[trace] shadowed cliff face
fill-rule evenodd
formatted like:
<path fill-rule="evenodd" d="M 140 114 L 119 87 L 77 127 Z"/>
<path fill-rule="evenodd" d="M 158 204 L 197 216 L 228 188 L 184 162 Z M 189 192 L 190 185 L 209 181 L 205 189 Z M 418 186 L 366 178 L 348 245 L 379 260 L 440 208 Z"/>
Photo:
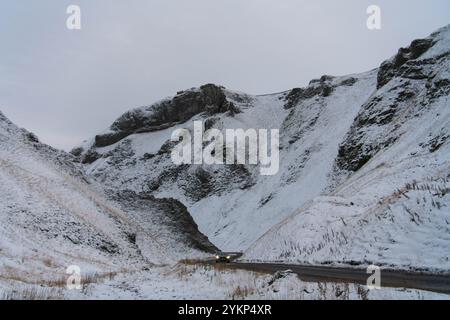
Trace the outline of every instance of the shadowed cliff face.
<path fill-rule="evenodd" d="M 128 190 L 119 192 L 109 192 L 112 199 L 118 202 L 122 209 L 130 214 L 140 225 L 144 230 L 153 228 L 158 225 L 164 226 L 166 230 L 161 229 L 161 232 L 168 232 L 172 233 L 173 237 L 170 241 L 174 241 L 173 247 L 176 248 L 176 244 L 180 243 L 193 249 L 211 253 L 217 252 L 218 248 L 213 245 L 206 236 L 202 234 L 185 206 L 177 200 L 168 198 L 162 199 L 158 199 L 148 194 L 144 193 L 139 194 Z M 167 240 L 161 235 L 155 234 L 156 239 Z"/>

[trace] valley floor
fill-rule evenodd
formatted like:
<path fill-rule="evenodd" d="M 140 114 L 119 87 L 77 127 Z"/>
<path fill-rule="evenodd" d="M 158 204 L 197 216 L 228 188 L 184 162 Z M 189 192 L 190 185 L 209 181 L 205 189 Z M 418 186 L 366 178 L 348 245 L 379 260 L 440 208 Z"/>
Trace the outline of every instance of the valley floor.
<path fill-rule="evenodd" d="M 113 274 L 97 279 L 91 279 L 92 283 L 84 286 L 82 290 L 67 290 L 61 282 L 59 286 L 40 286 L 0 281 L 0 299 L 83 299 L 92 300 L 103 299 L 136 300 L 147 299 L 170 300 L 199 299 L 209 299 L 256 300 L 260 299 L 279 300 L 312 300 L 329 299 L 333 300 L 412 299 L 420 300 L 425 299 L 448 300 L 450 296 L 417 290 L 383 288 L 379 290 L 368 290 L 367 287 L 355 284 L 302 282 L 295 274 L 287 272 L 281 272 L 271 275 L 246 271 L 225 269 L 221 266 L 203 265 L 178 264 L 173 266 L 157 267 L 142 271 Z"/>

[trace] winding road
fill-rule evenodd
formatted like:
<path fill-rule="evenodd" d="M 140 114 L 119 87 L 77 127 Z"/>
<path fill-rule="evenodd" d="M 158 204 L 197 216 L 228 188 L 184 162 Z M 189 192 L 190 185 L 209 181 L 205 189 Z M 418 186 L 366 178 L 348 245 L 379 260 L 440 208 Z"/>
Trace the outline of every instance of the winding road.
<path fill-rule="evenodd" d="M 232 262 L 225 264 L 220 264 L 229 268 L 246 270 L 267 273 L 290 270 L 299 276 L 303 281 L 312 282 L 330 282 L 351 283 L 367 285 L 367 280 L 371 274 L 368 274 L 366 269 L 340 267 L 322 266 L 297 265 L 293 264 L 261 263 Z M 439 293 L 450 294 L 450 274 L 445 275 L 387 269 L 382 268 L 380 273 L 381 277 L 381 287 L 402 288 L 417 289 Z"/>

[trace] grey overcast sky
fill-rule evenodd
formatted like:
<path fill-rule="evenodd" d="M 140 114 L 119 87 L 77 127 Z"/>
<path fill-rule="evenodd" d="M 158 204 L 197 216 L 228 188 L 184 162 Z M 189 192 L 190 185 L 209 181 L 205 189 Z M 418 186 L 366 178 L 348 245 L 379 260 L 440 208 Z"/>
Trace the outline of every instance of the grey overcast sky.
<path fill-rule="evenodd" d="M 228 88 L 255 94 L 276 92 L 304 85 L 323 74 L 342 75 L 370 70 L 395 53 L 399 47 L 409 44 L 413 39 L 426 36 L 450 22 L 450 1 L 446 0 L 270 0 L 130 0 L 126 1 L 96 0 L 0 0 L 0 108 L 13 122 L 34 132 L 46 143 L 67 150 L 108 127 L 114 119 L 129 109 L 148 104 L 181 90 L 210 82 L 224 85 Z M 366 9 L 373 3 L 382 8 L 382 31 L 371 31 L 366 28 Z M 82 11 L 82 31 L 71 31 L 66 28 L 67 6 L 72 4 L 79 5 Z"/>

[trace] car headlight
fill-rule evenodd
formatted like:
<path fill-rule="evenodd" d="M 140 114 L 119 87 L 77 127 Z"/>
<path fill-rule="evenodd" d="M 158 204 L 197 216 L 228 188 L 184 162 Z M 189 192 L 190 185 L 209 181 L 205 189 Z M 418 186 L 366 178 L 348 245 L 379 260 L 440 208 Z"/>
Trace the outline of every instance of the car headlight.
<path fill-rule="evenodd" d="M 216 259 L 219 259 L 221 257 L 217 256 L 216 255 Z"/>
<path fill-rule="evenodd" d="M 227 255 L 227 259 L 230 259 L 232 257 L 228 256 Z"/>

